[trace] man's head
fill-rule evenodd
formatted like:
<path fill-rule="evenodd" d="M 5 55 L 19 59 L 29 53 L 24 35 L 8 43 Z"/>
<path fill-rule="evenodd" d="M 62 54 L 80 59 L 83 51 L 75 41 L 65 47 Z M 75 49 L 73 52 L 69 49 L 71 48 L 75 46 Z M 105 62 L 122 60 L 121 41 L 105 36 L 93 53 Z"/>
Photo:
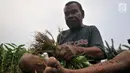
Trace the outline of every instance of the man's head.
<path fill-rule="evenodd" d="M 65 18 L 67 26 L 71 29 L 76 29 L 82 26 L 82 20 L 84 17 L 84 10 L 82 8 L 81 4 L 75 1 L 71 1 L 67 3 L 66 4 L 64 10 Z"/>

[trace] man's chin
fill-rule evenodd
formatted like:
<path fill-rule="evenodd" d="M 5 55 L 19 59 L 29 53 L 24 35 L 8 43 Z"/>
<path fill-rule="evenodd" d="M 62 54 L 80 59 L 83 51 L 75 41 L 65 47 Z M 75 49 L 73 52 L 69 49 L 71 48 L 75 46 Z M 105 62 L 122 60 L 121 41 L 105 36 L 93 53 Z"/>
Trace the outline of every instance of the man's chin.
<path fill-rule="evenodd" d="M 78 30 L 80 28 L 78 27 L 69 27 L 71 31 L 72 30 Z"/>
<path fill-rule="evenodd" d="M 69 28 L 77 28 L 78 26 L 78 24 L 74 23 L 69 23 L 71 24 L 67 24 Z"/>

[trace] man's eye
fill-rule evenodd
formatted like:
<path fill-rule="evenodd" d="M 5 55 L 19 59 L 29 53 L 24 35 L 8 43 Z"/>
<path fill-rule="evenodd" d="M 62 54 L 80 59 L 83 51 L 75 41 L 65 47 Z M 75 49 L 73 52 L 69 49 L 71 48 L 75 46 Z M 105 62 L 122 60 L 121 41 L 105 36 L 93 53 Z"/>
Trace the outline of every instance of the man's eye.
<path fill-rule="evenodd" d="M 77 10 L 74 10 L 70 12 L 73 14 L 77 13 Z"/>
<path fill-rule="evenodd" d="M 66 12 L 65 15 L 68 16 L 70 14 Z"/>

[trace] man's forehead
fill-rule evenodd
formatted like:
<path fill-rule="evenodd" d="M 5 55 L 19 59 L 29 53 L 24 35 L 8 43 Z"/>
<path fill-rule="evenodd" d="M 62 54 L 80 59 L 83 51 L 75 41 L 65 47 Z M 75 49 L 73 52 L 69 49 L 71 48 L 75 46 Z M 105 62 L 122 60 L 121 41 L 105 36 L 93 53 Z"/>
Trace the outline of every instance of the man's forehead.
<path fill-rule="evenodd" d="M 66 12 L 70 11 L 74 9 L 78 9 L 79 8 L 78 4 L 74 3 L 72 3 L 70 4 L 66 6 L 65 5 L 64 12 Z"/>

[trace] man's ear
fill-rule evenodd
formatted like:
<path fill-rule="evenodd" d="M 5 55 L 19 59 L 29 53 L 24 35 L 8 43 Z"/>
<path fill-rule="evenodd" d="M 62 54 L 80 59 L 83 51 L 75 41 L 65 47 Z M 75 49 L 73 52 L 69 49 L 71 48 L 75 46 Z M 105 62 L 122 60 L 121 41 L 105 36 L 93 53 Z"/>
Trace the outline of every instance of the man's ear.
<path fill-rule="evenodd" d="M 85 15 L 84 10 L 81 10 L 82 15 L 83 19 Z"/>

